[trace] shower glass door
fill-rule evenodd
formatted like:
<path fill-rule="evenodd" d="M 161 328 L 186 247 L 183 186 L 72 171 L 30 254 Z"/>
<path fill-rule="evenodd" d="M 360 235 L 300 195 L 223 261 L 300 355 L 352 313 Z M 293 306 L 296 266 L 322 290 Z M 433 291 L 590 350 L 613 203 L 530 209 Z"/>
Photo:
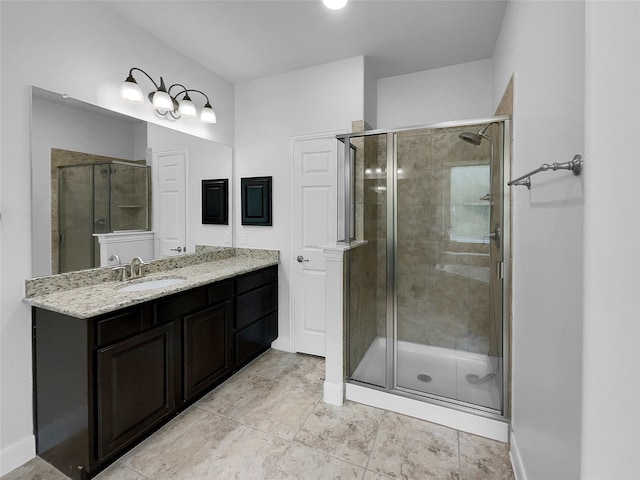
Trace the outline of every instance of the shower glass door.
<path fill-rule="evenodd" d="M 396 227 L 396 334 L 395 389 L 472 404 L 500 412 L 502 399 L 497 380 L 497 369 L 491 361 L 490 349 L 493 321 L 492 317 L 491 250 L 494 243 L 494 255 L 498 254 L 492 232 L 499 221 L 492 211 L 493 199 L 502 197 L 491 193 L 492 141 L 481 141 L 479 145 L 467 143 L 458 136 L 465 131 L 477 132 L 484 125 L 467 125 L 463 127 L 412 130 L 397 132 L 397 199 L 395 203 Z"/>
<path fill-rule="evenodd" d="M 59 273 L 89 268 L 93 265 L 93 212 L 87 206 L 92 205 L 93 193 L 93 165 L 81 165 L 77 166 L 58 167 L 58 239 L 51 239 L 58 242 L 58 257 Z"/>
<path fill-rule="evenodd" d="M 348 377 L 350 381 L 402 395 L 494 415 L 505 415 L 503 359 L 506 347 L 503 317 L 504 252 L 508 242 L 503 185 L 505 176 L 503 130 L 506 119 L 475 124 L 463 124 L 348 135 L 345 139 L 356 152 L 351 168 L 350 198 L 353 202 L 352 234 L 348 254 Z"/>

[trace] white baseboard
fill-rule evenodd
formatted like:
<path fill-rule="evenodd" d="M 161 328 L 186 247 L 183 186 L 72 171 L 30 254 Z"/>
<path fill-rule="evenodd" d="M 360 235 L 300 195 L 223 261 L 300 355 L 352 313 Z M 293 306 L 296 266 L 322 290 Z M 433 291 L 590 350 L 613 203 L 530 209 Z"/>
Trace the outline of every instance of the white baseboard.
<path fill-rule="evenodd" d="M 459 411 L 449 408 L 420 401 L 352 384 L 346 383 L 346 398 L 349 400 L 425 420 L 476 435 L 507 443 L 509 438 L 509 423 Z"/>
<path fill-rule="evenodd" d="M 272 342 L 271 347 L 272 349 L 288 352 L 294 352 L 291 348 L 291 342 L 289 338 L 280 336 L 276 340 Z"/>
<path fill-rule="evenodd" d="M 512 430 L 510 433 L 510 454 L 512 466 L 514 471 L 514 475 L 516 480 L 527 480 L 527 477 L 517 445 L 515 437 Z"/>
<path fill-rule="evenodd" d="M 0 477 L 6 474 L 30 460 L 35 456 L 35 437 L 32 435 L 1 450 L 0 451 Z"/>
<path fill-rule="evenodd" d="M 329 404 L 338 406 L 342 406 L 344 402 L 344 389 L 343 384 L 336 384 L 325 381 L 323 389 L 324 393 L 323 400 L 324 402 Z"/>

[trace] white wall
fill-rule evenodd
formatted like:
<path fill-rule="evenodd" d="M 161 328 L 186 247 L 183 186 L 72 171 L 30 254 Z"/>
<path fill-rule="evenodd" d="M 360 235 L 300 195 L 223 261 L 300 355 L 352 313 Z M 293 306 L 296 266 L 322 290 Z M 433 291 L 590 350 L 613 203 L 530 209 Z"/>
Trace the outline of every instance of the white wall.
<path fill-rule="evenodd" d="M 232 242 L 233 183 L 231 179 L 233 168 L 233 154 L 230 146 L 186 134 L 155 125 L 150 124 L 148 128 L 148 143 L 154 152 L 181 150 L 185 149 L 189 151 L 187 186 L 187 252 L 194 253 L 196 244 L 230 246 Z M 202 225 L 201 192 L 201 181 L 205 179 L 223 179 L 229 179 L 229 225 Z"/>
<path fill-rule="evenodd" d="M 582 479 L 640 479 L 640 280 L 640 202 L 637 195 L 640 176 L 640 42 L 640 2 L 586 2 L 586 74 L 585 262 L 582 451 Z"/>
<path fill-rule="evenodd" d="M 493 98 L 493 63 L 491 59 L 462 64 L 378 80 L 377 117 L 377 128 L 386 129 L 417 125 L 428 125 L 442 122 L 487 117 L 492 116 L 495 110 Z"/>
<path fill-rule="evenodd" d="M 55 148 L 131 160 L 140 160 L 145 158 L 143 149 L 142 156 L 135 157 L 136 132 L 133 122 L 84 110 L 74 107 L 70 107 L 35 96 L 32 101 L 31 131 L 32 193 L 33 208 L 31 212 L 33 236 L 32 241 L 32 276 L 51 275 L 51 149 Z"/>
<path fill-rule="evenodd" d="M 234 198 L 237 206 L 234 219 L 235 246 L 280 249 L 279 287 L 279 337 L 274 346 L 284 350 L 292 350 L 290 331 L 291 325 L 289 306 L 290 270 L 292 259 L 297 253 L 291 251 L 291 232 L 296 226 L 291 224 L 291 138 L 295 136 L 332 131 L 350 131 L 352 120 L 362 120 L 364 113 L 363 98 L 364 57 L 357 57 L 341 61 L 236 85 L 236 135 L 234 171 Z M 242 226 L 240 215 L 240 178 L 255 176 L 273 176 L 273 227 Z M 243 244 L 245 234 L 247 242 Z"/>
<path fill-rule="evenodd" d="M 377 124 L 378 80 L 373 69 L 371 62 L 365 57 L 363 85 L 364 91 L 364 113 L 363 118 L 370 129 L 377 129 Z"/>
<path fill-rule="evenodd" d="M 64 92 L 75 98 L 163 125 L 168 122 L 156 118 L 148 105 L 129 105 L 119 98 L 119 87 L 131 66 L 139 66 L 156 77 L 162 74 L 167 82 L 177 81 L 207 92 L 216 108 L 218 124 L 211 126 L 186 119 L 170 124 L 174 128 L 230 145 L 234 138 L 234 90 L 232 85 L 149 35 L 143 33 L 124 19 L 111 15 L 92 2 L 21 2 L 1 1 L 1 109 L 2 141 L 0 147 L 0 203 L 1 207 L 0 280 L 0 360 L 0 475 L 32 457 L 34 453 L 32 414 L 30 310 L 21 300 L 24 294 L 24 279 L 31 277 L 31 222 L 29 104 L 29 86 L 34 85 L 55 92 Z M 151 87 L 141 78 L 140 83 L 145 92 Z"/>
<path fill-rule="evenodd" d="M 529 479 L 574 479 L 580 476 L 580 446 L 582 399 L 582 335 L 583 265 L 582 250 L 583 228 L 584 176 L 576 177 L 566 171 L 542 173 L 532 178 L 533 185 L 530 191 L 523 187 L 513 187 L 513 312 L 512 423 L 515 457 L 522 460 L 521 468 Z M 512 74 L 516 72 L 514 111 L 513 175 L 521 175 L 545 163 L 570 161 L 576 153 L 584 154 L 584 2 L 563 2 L 513 1 L 508 4 L 499 38 L 494 53 L 494 105 L 498 103 Z M 593 160 L 586 157 L 586 171 Z"/>

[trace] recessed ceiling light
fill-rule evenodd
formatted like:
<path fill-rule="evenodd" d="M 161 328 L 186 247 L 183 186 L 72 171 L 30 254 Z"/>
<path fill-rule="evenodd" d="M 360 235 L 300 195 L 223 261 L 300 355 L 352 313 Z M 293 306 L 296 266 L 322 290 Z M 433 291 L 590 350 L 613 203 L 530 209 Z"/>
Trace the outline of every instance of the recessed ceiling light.
<path fill-rule="evenodd" d="M 338 10 L 344 8 L 346 5 L 348 0 L 323 0 L 323 4 L 328 8 L 334 10 Z"/>

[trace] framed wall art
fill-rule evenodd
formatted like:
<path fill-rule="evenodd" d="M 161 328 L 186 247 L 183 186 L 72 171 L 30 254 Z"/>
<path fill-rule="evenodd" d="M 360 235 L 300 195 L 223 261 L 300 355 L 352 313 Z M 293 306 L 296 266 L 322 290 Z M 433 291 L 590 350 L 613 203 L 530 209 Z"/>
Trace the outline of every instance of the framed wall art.
<path fill-rule="evenodd" d="M 272 226 L 272 176 L 262 177 L 241 178 L 241 195 L 242 225 Z"/>

